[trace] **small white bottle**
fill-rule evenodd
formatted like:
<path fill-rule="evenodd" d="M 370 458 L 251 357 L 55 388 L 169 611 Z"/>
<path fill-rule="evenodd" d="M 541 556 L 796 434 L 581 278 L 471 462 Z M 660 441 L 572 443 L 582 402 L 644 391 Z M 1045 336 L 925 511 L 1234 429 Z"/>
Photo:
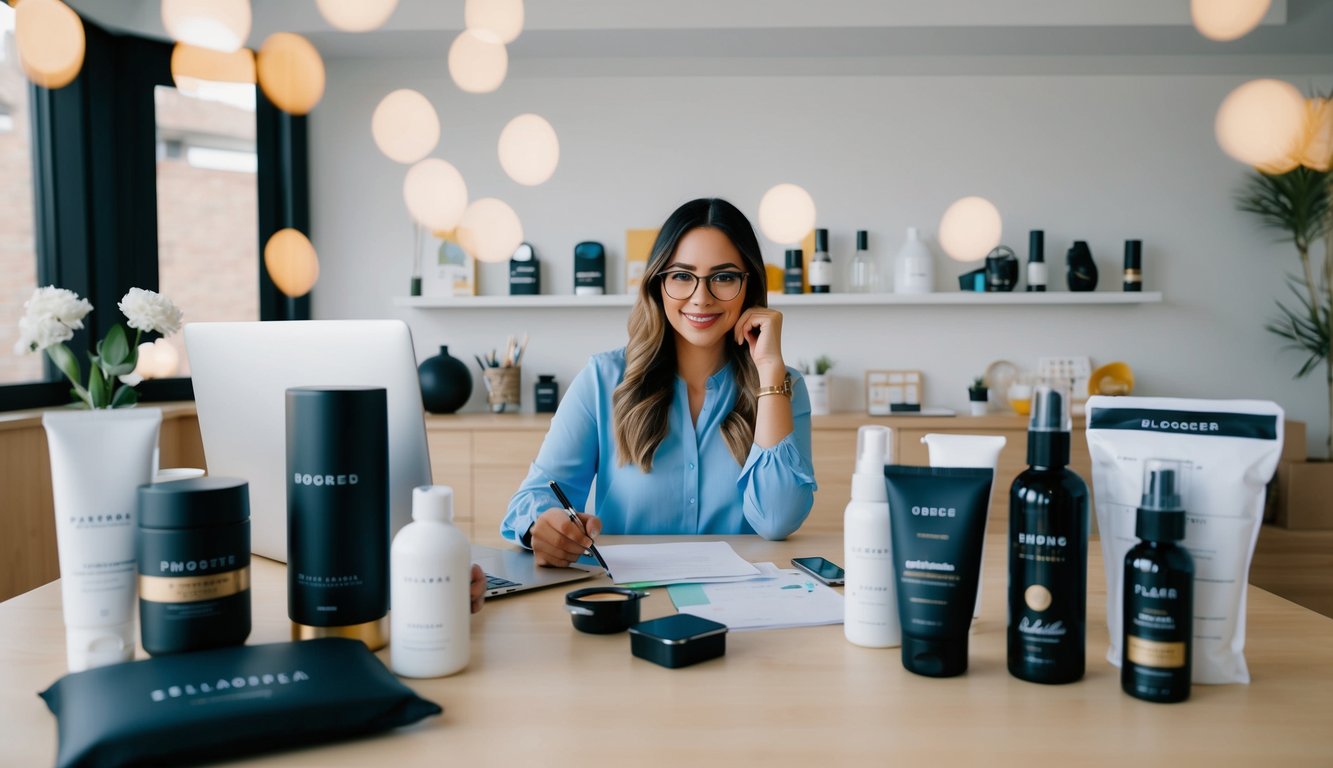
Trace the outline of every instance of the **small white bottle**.
<path fill-rule="evenodd" d="M 815 230 L 815 242 L 814 251 L 809 265 L 808 280 L 811 293 L 830 293 L 833 277 L 833 265 L 829 254 L 828 235 L 828 230 L 820 228 Z"/>
<path fill-rule="evenodd" d="M 921 239 L 917 228 L 910 226 L 907 230 L 907 238 L 899 252 L 895 264 L 894 292 L 900 294 L 912 294 L 929 293 L 933 291 L 934 278 L 933 257 L 928 247 Z"/>
<path fill-rule="evenodd" d="M 856 234 L 856 250 L 851 265 L 849 285 L 850 291 L 854 293 L 872 293 L 879 289 L 876 265 L 868 251 L 868 231 L 859 229 Z"/>
<path fill-rule="evenodd" d="M 447 486 L 421 486 L 413 489 L 412 522 L 401 529 L 392 542 L 390 557 L 391 605 L 391 668 L 400 676 L 414 678 L 440 677 L 455 673 L 466 667 L 470 657 L 470 547 L 466 536 L 453 525 L 453 490 Z"/>
<path fill-rule="evenodd" d="M 844 633 L 848 642 L 865 647 L 882 648 L 901 646 L 901 630 L 898 610 L 890 528 L 890 512 L 884 478 L 884 466 L 890 459 L 890 428 L 866 424 L 859 428 L 856 466 L 852 479 L 851 501 L 846 508 L 844 522 L 844 556 L 845 568 Z"/>

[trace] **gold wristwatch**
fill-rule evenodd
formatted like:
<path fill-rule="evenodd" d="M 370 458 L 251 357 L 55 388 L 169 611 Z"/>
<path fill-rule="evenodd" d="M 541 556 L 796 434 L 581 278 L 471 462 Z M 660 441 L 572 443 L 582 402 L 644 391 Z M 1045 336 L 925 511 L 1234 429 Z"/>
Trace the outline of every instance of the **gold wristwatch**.
<path fill-rule="evenodd" d="M 790 398 L 792 394 L 791 383 L 791 377 L 788 373 L 781 384 L 777 386 L 761 387 L 756 393 L 756 399 L 768 395 L 783 395 Z"/>

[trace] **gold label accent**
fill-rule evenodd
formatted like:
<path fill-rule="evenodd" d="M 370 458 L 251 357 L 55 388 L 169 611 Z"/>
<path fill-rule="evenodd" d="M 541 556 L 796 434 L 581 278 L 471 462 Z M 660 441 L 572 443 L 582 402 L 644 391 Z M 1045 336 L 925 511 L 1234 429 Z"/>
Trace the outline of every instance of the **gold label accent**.
<path fill-rule="evenodd" d="M 199 576 L 177 577 L 165 577 L 138 575 L 138 597 L 151 602 L 162 603 L 188 603 L 229 597 L 249 589 L 250 583 L 249 565 L 236 570 Z"/>
<path fill-rule="evenodd" d="M 1185 663 L 1185 642 L 1165 642 L 1148 640 L 1130 635 L 1126 639 L 1126 656 L 1129 661 L 1142 666 L 1157 668 L 1182 668 Z"/>
<path fill-rule="evenodd" d="M 1052 594 L 1049 589 L 1042 585 L 1035 584 L 1028 587 L 1024 593 L 1024 600 L 1027 606 L 1033 611 L 1042 612 L 1049 608 L 1053 600 Z"/>
<path fill-rule="evenodd" d="M 372 651 L 377 651 L 388 645 L 388 616 L 360 624 L 339 626 L 319 627 L 292 622 L 292 641 L 300 641 L 329 637 L 339 637 L 360 640 Z"/>
<path fill-rule="evenodd" d="M 1141 277 L 1141 272 L 1139 269 L 1127 268 L 1124 271 L 1124 275 L 1127 281 L 1138 281 Z"/>

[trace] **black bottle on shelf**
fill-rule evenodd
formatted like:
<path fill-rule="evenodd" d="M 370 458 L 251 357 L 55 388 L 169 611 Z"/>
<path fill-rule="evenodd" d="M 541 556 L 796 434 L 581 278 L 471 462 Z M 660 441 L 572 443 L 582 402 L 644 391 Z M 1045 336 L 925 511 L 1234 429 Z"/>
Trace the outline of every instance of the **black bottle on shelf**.
<path fill-rule="evenodd" d="M 535 413 L 553 413 L 557 410 L 558 402 L 558 386 L 555 380 L 555 376 L 550 374 L 540 374 L 534 386 Z"/>
<path fill-rule="evenodd" d="M 1179 462 L 1152 459 L 1145 464 L 1145 488 L 1136 518 L 1136 536 L 1142 541 L 1127 552 L 1124 563 L 1123 593 L 1121 687 L 1127 694 L 1148 701 L 1166 703 L 1185 701 L 1191 693 L 1194 561 L 1187 551 L 1176 543 L 1185 537 L 1185 514 L 1182 489 L 1184 475 Z"/>
<path fill-rule="evenodd" d="M 1098 281 L 1098 271 L 1090 250 L 1085 241 L 1075 241 L 1067 253 L 1067 283 L 1070 291 L 1083 292 L 1095 291 Z"/>
<path fill-rule="evenodd" d="M 1086 602 L 1088 519 L 1088 489 L 1083 479 L 1067 468 L 1070 456 L 1071 424 L 1067 399 L 1063 392 L 1039 385 L 1033 394 L 1028 439 L 1028 468 L 1015 479 L 1010 490 L 1010 537 L 1007 656 L 1009 673 L 1022 680 L 1048 684 L 1068 683 L 1080 679 L 1085 671 Z"/>
<path fill-rule="evenodd" d="M 1124 265 L 1123 292 L 1142 292 L 1142 241 L 1135 239 L 1125 241 L 1124 250 Z"/>
<path fill-rule="evenodd" d="M 799 249 L 789 249 L 785 250 L 784 294 L 804 294 L 804 282 L 803 251 Z"/>

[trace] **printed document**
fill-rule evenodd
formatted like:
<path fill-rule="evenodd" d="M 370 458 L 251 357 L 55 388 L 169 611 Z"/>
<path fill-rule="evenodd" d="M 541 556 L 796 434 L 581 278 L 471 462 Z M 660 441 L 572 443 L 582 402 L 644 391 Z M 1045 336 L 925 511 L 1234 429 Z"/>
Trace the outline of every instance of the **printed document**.
<path fill-rule="evenodd" d="M 688 542 L 600 546 L 598 550 L 606 561 L 615 583 L 641 585 L 682 583 L 704 581 L 752 579 L 763 575 L 755 566 L 741 558 L 726 541 L 710 542 Z"/>

